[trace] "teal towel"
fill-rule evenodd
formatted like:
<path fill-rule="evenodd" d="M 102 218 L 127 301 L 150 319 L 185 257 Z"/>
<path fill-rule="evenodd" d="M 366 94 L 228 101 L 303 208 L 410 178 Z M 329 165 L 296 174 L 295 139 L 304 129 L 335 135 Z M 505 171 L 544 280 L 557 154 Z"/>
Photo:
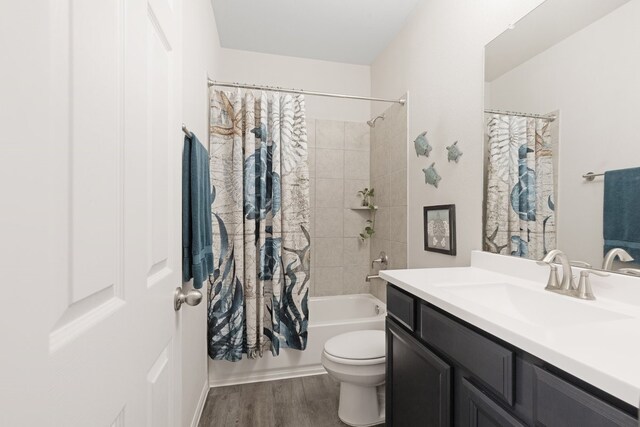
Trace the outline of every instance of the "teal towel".
<path fill-rule="evenodd" d="M 191 138 L 186 135 L 184 142 L 182 173 L 182 216 L 183 264 L 183 281 L 186 282 L 193 278 L 193 287 L 199 289 L 203 283 L 213 271 L 212 231 L 211 226 L 211 207 L 212 203 L 208 152 L 194 134 Z"/>
<path fill-rule="evenodd" d="M 640 260 L 640 223 L 637 216 L 640 211 L 640 167 L 605 172 L 604 193 L 603 229 L 604 233 L 604 254 L 613 248 L 624 248 L 635 260 Z"/>

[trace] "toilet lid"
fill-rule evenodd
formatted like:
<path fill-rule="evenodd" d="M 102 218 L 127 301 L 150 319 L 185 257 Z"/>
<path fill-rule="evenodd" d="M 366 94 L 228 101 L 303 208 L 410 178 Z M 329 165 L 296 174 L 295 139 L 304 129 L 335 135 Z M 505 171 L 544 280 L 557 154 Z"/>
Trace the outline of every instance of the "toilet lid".
<path fill-rule="evenodd" d="M 341 334 L 331 338 L 326 342 L 324 348 L 325 352 L 335 357 L 346 359 L 364 360 L 385 357 L 385 332 L 380 330 L 362 330 Z"/>

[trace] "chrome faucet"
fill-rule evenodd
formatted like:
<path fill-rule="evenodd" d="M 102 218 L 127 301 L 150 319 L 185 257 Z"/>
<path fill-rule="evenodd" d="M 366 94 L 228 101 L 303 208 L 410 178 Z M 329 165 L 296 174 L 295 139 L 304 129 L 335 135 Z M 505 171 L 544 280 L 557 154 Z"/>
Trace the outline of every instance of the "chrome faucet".
<path fill-rule="evenodd" d="M 380 264 L 380 269 L 378 270 L 384 270 L 386 269 L 388 265 L 389 259 L 385 252 L 381 251 L 378 257 L 379 258 L 374 259 L 371 264 L 372 269 L 374 268 L 375 264 Z M 373 279 L 381 279 L 379 275 L 367 275 L 365 279 L 366 282 L 369 282 Z"/>
<path fill-rule="evenodd" d="M 613 248 L 607 252 L 604 258 L 602 266 L 602 270 L 611 270 L 614 262 L 617 257 L 623 262 L 629 262 L 634 261 L 634 258 L 625 250 L 621 248 Z"/>
<path fill-rule="evenodd" d="M 602 272 L 588 269 L 580 271 L 580 278 L 578 288 L 575 292 L 569 295 L 574 296 L 580 299 L 591 300 L 595 300 L 595 297 L 593 293 L 589 277 L 590 274 L 595 274 L 604 278 L 610 274 Z"/>
<path fill-rule="evenodd" d="M 576 289 L 571 266 L 568 256 L 560 250 L 554 249 L 547 253 L 547 254 L 542 260 L 537 263 L 540 265 L 546 265 L 550 266 L 551 271 L 547 285 L 544 289 L 556 292 L 568 294 Z M 557 259 L 559 259 L 562 266 L 562 279 L 558 285 L 557 266 L 552 263 Z"/>
<path fill-rule="evenodd" d="M 371 264 L 372 269 L 376 263 L 380 265 L 380 269 L 386 269 L 388 265 L 389 260 L 388 257 L 384 251 L 380 251 L 378 258 L 374 259 Z"/>
<path fill-rule="evenodd" d="M 538 264 L 543 265 L 548 265 L 551 271 L 545 290 L 547 290 L 586 300 L 595 300 L 589 277 L 590 273 L 603 277 L 610 275 L 607 273 L 591 270 L 589 263 L 580 262 L 572 263 L 569 259 L 566 254 L 559 250 L 555 249 L 547 254 Z M 580 278 L 578 286 L 576 286 L 571 267 L 573 264 L 587 268 L 580 272 Z M 563 269 L 563 276 L 560 284 L 558 278 L 557 267 L 554 263 L 555 259 L 559 259 Z"/>

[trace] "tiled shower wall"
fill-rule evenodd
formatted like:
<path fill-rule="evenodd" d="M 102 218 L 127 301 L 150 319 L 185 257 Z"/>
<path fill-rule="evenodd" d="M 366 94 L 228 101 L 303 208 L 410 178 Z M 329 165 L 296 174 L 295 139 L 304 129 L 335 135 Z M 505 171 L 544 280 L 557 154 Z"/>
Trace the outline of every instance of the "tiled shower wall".
<path fill-rule="evenodd" d="M 370 289 L 364 278 L 369 272 L 370 245 L 368 241 L 362 243 L 358 235 L 364 228 L 366 219 L 371 215 L 366 211 L 356 211 L 349 208 L 361 205 L 361 200 L 356 196 L 358 191 L 370 185 L 370 127 L 365 123 L 308 119 L 307 123 L 309 154 L 311 211 L 311 242 L 312 248 L 311 271 L 311 296 L 322 296 L 361 293 L 368 293 Z"/>
<path fill-rule="evenodd" d="M 402 269 L 407 267 L 407 107 L 399 104 L 394 104 L 385 111 L 385 119 L 377 121 L 375 127 L 371 131 L 371 168 L 370 179 L 375 192 L 375 203 L 378 207 L 375 226 L 375 233 L 371 242 L 371 259 L 377 258 L 380 251 L 385 251 L 389 259 L 388 269 Z M 386 301 L 386 283 L 378 278 L 372 281 L 370 290 L 372 294 L 383 301 Z M 377 266 L 373 272 L 379 271 Z"/>

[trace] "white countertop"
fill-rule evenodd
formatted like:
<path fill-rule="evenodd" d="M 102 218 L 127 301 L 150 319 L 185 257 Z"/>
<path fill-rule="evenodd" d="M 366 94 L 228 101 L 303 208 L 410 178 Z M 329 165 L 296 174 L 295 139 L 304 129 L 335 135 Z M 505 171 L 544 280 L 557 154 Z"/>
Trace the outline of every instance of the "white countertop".
<path fill-rule="evenodd" d="M 637 408 L 640 402 L 640 278 L 618 275 L 602 278 L 591 277 L 596 301 L 585 301 L 543 290 L 550 270 L 537 266 L 534 261 L 473 251 L 471 267 L 394 270 L 380 271 L 380 277 L 412 294 L 481 329 L 573 375 Z M 491 302 L 477 297 L 485 285 L 497 289 L 503 297 L 496 299 L 494 308 Z M 524 302 L 517 292 L 513 308 L 505 290 L 519 291 L 528 298 Z M 582 269 L 574 268 L 574 276 Z M 466 289 L 471 291 L 467 296 Z"/>

